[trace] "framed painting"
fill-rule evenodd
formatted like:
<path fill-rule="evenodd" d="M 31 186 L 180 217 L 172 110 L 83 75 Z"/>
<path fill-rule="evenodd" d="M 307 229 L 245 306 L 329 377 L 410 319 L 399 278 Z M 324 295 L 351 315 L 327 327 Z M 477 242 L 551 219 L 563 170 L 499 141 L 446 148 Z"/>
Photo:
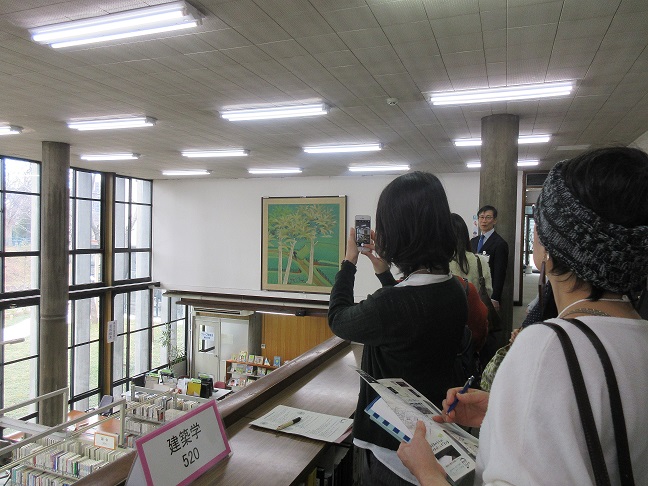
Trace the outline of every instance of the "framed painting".
<path fill-rule="evenodd" d="M 346 241 L 346 196 L 332 196 L 328 197 L 304 197 L 262 198 L 262 290 L 272 290 L 320 293 L 329 293 L 340 264 L 345 255 Z"/>

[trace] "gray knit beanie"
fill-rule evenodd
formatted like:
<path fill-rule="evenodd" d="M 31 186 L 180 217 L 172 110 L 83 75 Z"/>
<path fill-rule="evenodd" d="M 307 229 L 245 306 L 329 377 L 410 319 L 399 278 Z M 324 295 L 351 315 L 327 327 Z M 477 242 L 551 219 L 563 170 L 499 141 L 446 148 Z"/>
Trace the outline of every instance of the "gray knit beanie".
<path fill-rule="evenodd" d="M 624 294 L 639 289 L 645 284 L 648 273 L 648 226 L 625 227 L 606 221 L 578 201 L 566 186 L 562 170 L 565 162 L 558 162 L 550 172 L 544 184 L 536 205 L 535 223 L 540 241 L 551 255 L 555 255 L 580 278 L 595 286 L 612 292 Z"/>

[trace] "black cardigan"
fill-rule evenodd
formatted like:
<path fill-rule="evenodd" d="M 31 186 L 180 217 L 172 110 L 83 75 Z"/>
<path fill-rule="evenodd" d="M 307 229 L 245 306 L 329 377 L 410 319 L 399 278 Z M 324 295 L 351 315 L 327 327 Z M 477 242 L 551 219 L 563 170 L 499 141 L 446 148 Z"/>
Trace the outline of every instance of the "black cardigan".
<path fill-rule="evenodd" d="M 394 287 L 396 282 L 389 271 L 377 276 L 384 286 L 359 304 L 354 303 L 353 292 L 356 268 L 352 263 L 345 261 L 337 274 L 331 294 L 328 316 L 329 325 L 334 334 L 344 339 L 364 344 L 361 368 L 375 378 L 401 378 L 414 387 L 439 407 L 449 387 L 455 385 L 452 381 L 454 360 L 467 319 L 467 304 L 464 290 L 455 278 L 439 283 L 417 286 Z M 354 420 L 354 437 L 392 450 L 398 449 L 399 442 L 370 420 L 364 409 L 377 396 L 373 389 L 361 379 L 360 393 Z"/>

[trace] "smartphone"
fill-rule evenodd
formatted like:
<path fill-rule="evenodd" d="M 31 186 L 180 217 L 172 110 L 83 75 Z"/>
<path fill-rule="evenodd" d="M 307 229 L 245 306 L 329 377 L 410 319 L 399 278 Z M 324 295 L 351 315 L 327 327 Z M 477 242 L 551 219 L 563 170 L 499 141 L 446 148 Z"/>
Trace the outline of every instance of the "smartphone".
<path fill-rule="evenodd" d="M 366 251 L 361 248 L 363 244 L 371 244 L 371 217 L 368 215 L 355 215 L 356 244 L 361 251 Z"/>

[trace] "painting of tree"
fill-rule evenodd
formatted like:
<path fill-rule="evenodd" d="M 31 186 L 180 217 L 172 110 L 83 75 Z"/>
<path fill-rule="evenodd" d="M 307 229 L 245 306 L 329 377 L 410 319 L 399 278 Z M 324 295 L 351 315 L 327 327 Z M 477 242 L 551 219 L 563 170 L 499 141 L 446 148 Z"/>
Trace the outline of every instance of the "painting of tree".
<path fill-rule="evenodd" d="M 345 250 L 346 238 L 346 196 L 341 196 L 322 197 L 263 198 L 262 203 L 263 216 L 262 241 L 262 289 L 271 290 L 300 291 L 320 293 L 329 293 Z"/>

